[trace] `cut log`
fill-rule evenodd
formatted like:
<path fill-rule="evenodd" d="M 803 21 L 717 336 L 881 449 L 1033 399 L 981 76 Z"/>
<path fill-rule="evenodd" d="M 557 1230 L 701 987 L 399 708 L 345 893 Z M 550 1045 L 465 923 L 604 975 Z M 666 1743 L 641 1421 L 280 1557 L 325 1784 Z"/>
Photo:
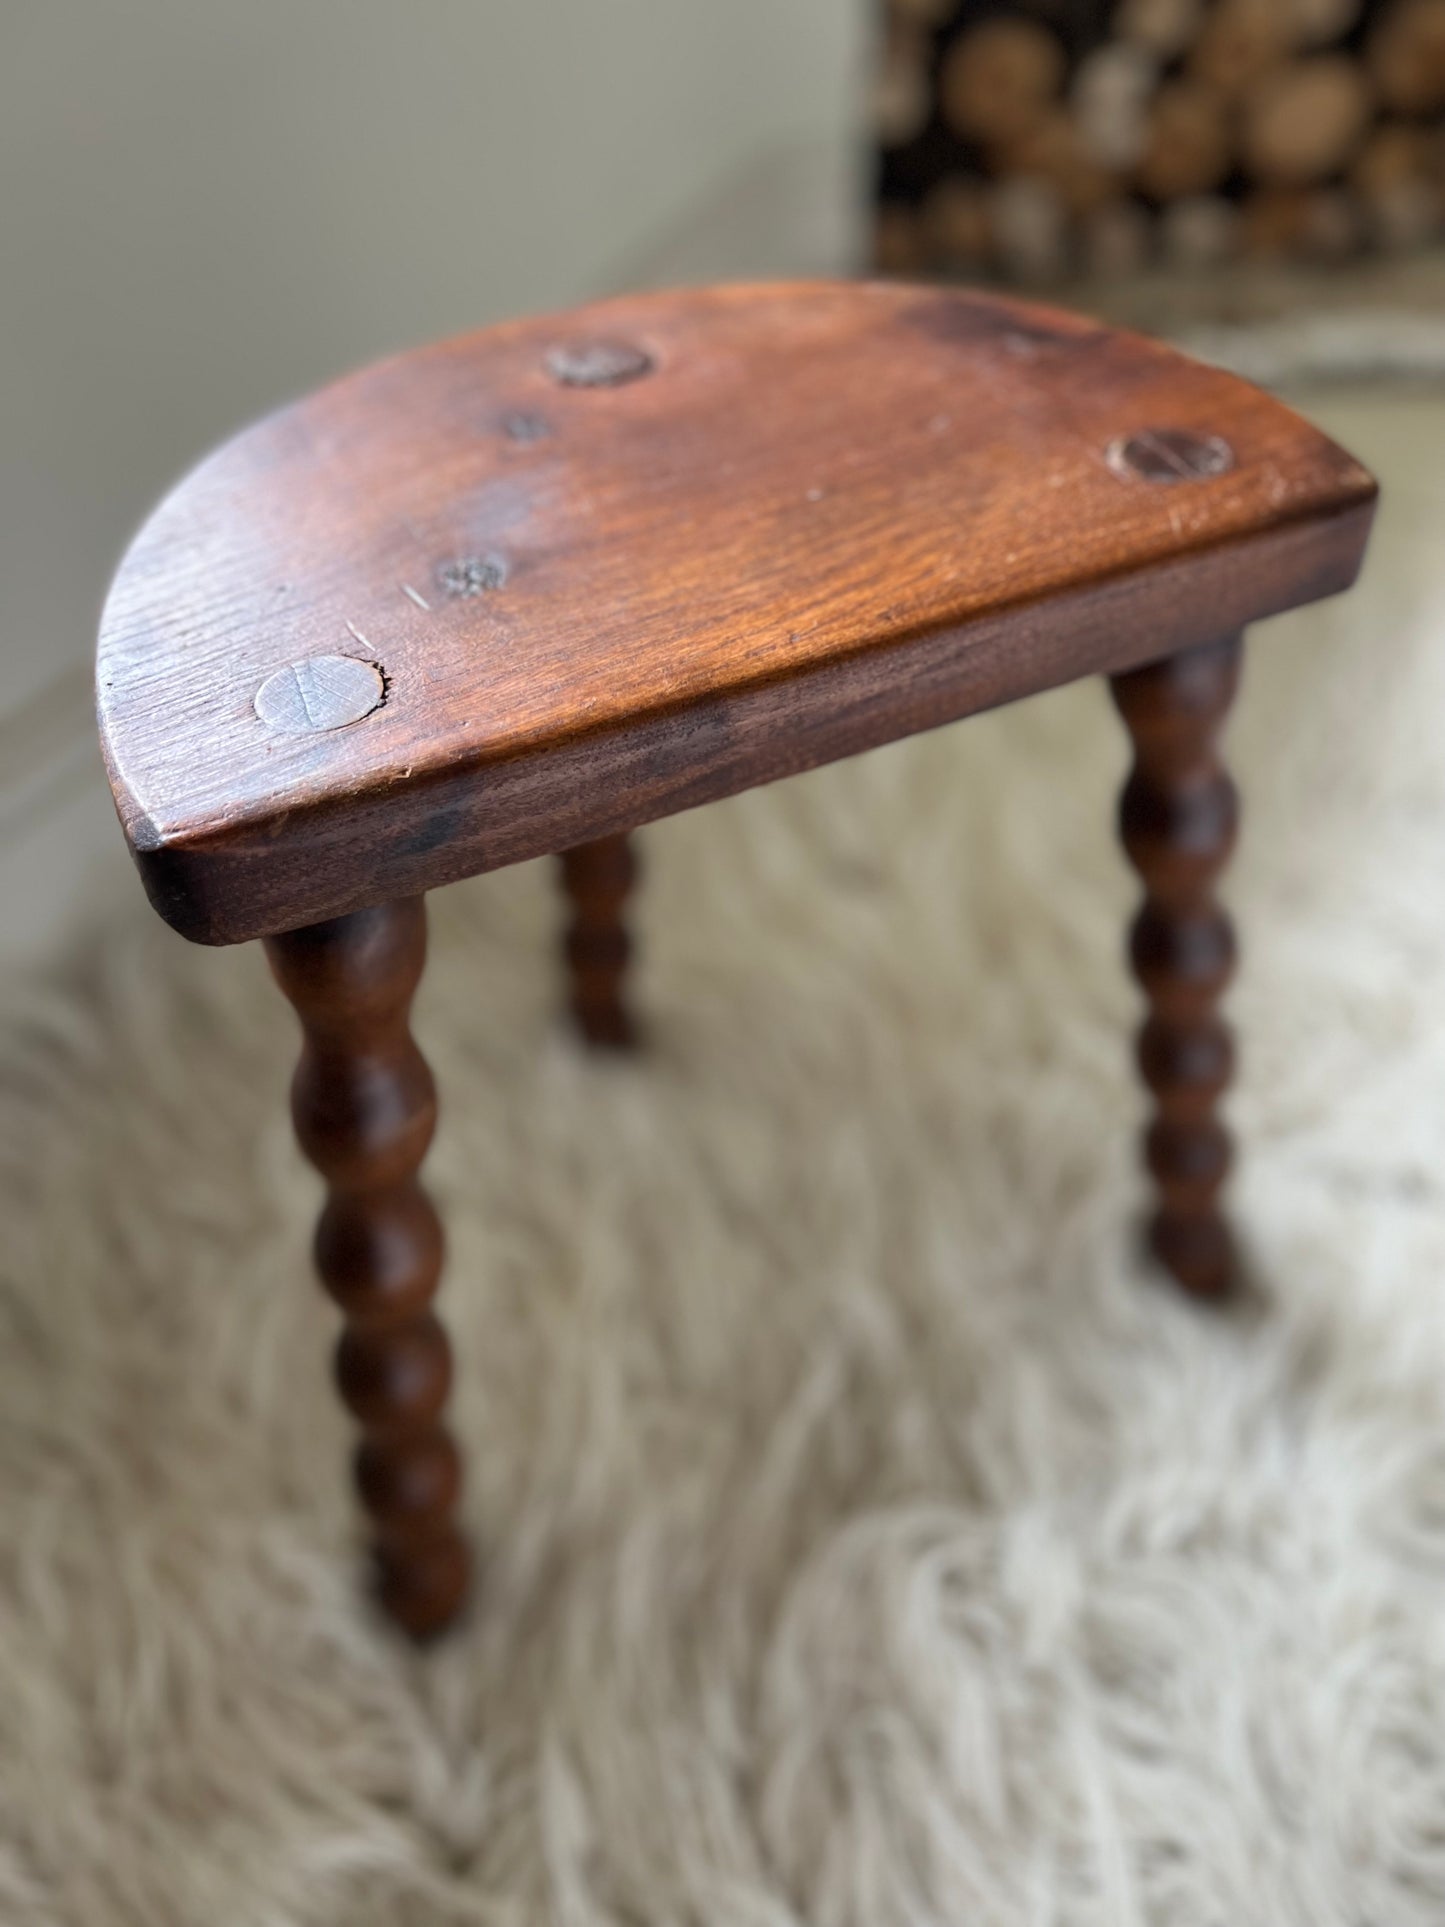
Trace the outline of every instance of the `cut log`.
<path fill-rule="evenodd" d="M 1015 178 L 995 184 L 990 201 L 990 219 L 994 244 L 1005 270 L 1017 281 L 1042 285 L 1060 279 L 1069 262 L 1067 210 L 1058 191 L 1046 182 Z"/>
<path fill-rule="evenodd" d="M 1156 96 L 1150 118 L 1147 143 L 1135 174 L 1138 186 L 1155 199 L 1165 201 L 1206 193 L 1218 186 L 1229 172 L 1233 157 L 1229 117 L 1224 101 L 1214 90 L 1195 81 L 1183 80 L 1167 83 Z"/>
<path fill-rule="evenodd" d="M 1141 157 L 1148 140 L 1150 102 L 1158 80 L 1158 60 L 1150 51 L 1121 41 L 1101 47 L 1085 57 L 1075 75 L 1072 91 L 1072 110 L 1085 146 L 1100 165 L 1114 170 L 1132 167 Z"/>
<path fill-rule="evenodd" d="M 1263 76 L 1292 53 L 1295 37 L 1288 0 L 1218 0 L 1187 59 L 1189 75 L 1232 99 L 1255 88 Z"/>
<path fill-rule="evenodd" d="M 1290 63 L 1264 79 L 1248 98 L 1243 125 L 1243 156 L 1247 169 L 1267 185 L 1306 185 L 1326 179 L 1346 166 L 1362 140 L 1370 114 L 1370 96 L 1362 68 L 1344 55 L 1321 55 Z"/>
<path fill-rule="evenodd" d="M 883 202 L 875 214 L 873 265 L 881 275 L 910 276 L 922 272 L 927 265 L 919 217 L 912 208 L 895 202 Z"/>
<path fill-rule="evenodd" d="M 1415 246 L 1439 233 L 1441 223 L 1442 139 L 1441 130 L 1387 123 L 1370 136 L 1349 176 L 1361 207 L 1369 238 L 1378 245 L 1392 250 Z"/>
<path fill-rule="evenodd" d="M 1424 181 L 1401 182 L 1393 189 L 1377 198 L 1370 208 L 1371 233 L 1378 245 L 1388 250 L 1410 250 L 1418 247 L 1437 235 L 1441 228 L 1440 194 Z"/>
<path fill-rule="evenodd" d="M 932 108 L 925 51 L 914 35 L 896 30 L 890 33 L 881 56 L 873 85 L 872 119 L 876 137 L 883 146 L 902 145 L 916 136 L 926 124 Z"/>
<path fill-rule="evenodd" d="M 1359 251 L 1365 239 L 1366 226 L 1362 206 L 1353 195 L 1341 188 L 1322 188 L 1309 192 L 1301 232 L 1301 248 L 1310 258 L 1333 263 L 1346 259 Z"/>
<path fill-rule="evenodd" d="M 1368 203 L 1391 193 L 1403 183 L 1431 180 L 1438 157 L 1438 137 L 1421 127 L 1385 122 L 1372 132 L 1355 160 L 1350 172 L 1351 185 L 1362 199 Z"/>
<path fill-rule="evenodd" d="M 1018 18 L 1001 18 L 983 22 L 962 33 L 949 49 L 940 74 L 940 100 L 946 121 L 958 135 L 986 143 L 1001 143 L 1021 137 L 1043 122 L 1059 94 L 1065 71 L 1064 51 L 1058 39 L 1042 24 Z"/>
<path fill-rule="evenodd" d="M 1409 114 L 1428 114 L 1445 107 L 1445 0 L 1402 0 L 1385 15 L 1367 42 L 1367 65 L 1381 100 L 1392 111 Z"/>
<path fill-rule="evenodd" d="M 1042 180 L 1057 191 L 1069 212 L 1083 213 L 1109 199 L 1117 190 L 1117 175 L 1099 163 L 1089 149 L 1076 122 L 1062 109 L 1057 109 L 1022 138 L 990 151 L 990 161 L 999 178 L 1014 177 Z"/>
<path fill-rule="evenodd" d="M 1300 253 L 1309 228 L 1309 195 L 1303 189 L 1287 187 L 1266 187 L 1249 194 L 1242 204 L 1242 244 L 1244 253 L 1255 259 L 1273 259 Z"/>
<path fill-rule="evenodd" d="M 979 181 L 955 176 L 946 179 L 931 191 L 920 210 L 928 263 L 963 271 L 976 271 L 988 265 L 992 255 L 992 230 L 989 208 L 990 190 Z"/>
<path fill-rule="evenodd" d="M 1340 39 L 1356 25 L 1362 12 L 1362 0 L 1285 0 L 1296 45 L 1307 48 L 1322 47 Z"/>
<path fill-rule="evenodd" d="M 1113 20 L 1113 30 L 1123 41 L 1132 43 L 1163 59 L 1172 59 L 1185 51 L 1197 35 L 1203 15 L 1203 0 L 1121 0 Z"/>
<path fill-rule="evenodd" d="M 1152 239 L 1150 220 L 1144 209 L 1135 202 L 1122 199 L 1103 205 L 1086 218 L 1082 227 L 1082 251 L 1087 272 L 1102 279 L 1114 280 L 1134 273 L 1145 265 L 1150 256 Z"/>
<path fill-rule="evenodd" d="M 1195 196 L 1174 202 L 1164 210 L 1161 227 L 1162 248 L 1165 259 L 1183 269 L 1198 269 L 1215 266 L 1234 257 L 1240 246 L 1240 218 L 1238 208 L 1220 196 Z"/>

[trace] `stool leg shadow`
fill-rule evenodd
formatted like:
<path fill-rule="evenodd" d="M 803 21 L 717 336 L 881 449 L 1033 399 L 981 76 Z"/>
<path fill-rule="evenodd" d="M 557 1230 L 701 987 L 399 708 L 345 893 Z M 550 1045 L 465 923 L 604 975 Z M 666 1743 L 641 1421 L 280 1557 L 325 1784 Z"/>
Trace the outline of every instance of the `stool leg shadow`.
<path fill-rule="evenodd" d="M 1129 956 L 1149 1009 L 1136 1043 L 1138 1069 L 1155 1102 L 1144 1140 L 1144 1157 L 1158 1196 L 1145 1236 L 1154 1258 L 1190 1294 L 1216 1299 L 1240 1284 L 1240 1260 L 1219 1200 L 1232 1162 L 1231 1142 L 1217 1112 L 1234 1070 L 1234 1042 L 1217 1009 L 1236 963 L 1233 927 L 1214 895 L 1215 882 L 1235 843 L 1238 813 L 1237 791 L 1218 754 L 1217 742 L 1237 689 L 1242 659 L 1242 638 L 1233 635 L 1111 678 L 1113 696 L 1132 740 L 1136 760 L 1119 802 L 1119 831 L 1125 851 L 1144 883 L 1144 898 L 1130 933 Z"/>
<path fill-rule="evenodd" d="M 634 841 L 623 833 L 592 841 L 564 852 L 559 857 L 560 880 L 569 915 L 563 938 L 563 955 L 567 978 L 567 1007 L 574 1026 L 589 1047 L 602 1050 L 630 1050 L 640 1041 L 627 994 L 627 979 L 633 948 L 625 919 L 626 905 L 636 883 L 639 868 Z"/>
<path fill-rule="evenodd" d="M 265 942 L 273 974 L 302 1021 L 303 1045 L 292 1088 L 293 1119 L 302 1151 L 327 1182 L 327 1195 L 313 1244 L 317 1271 L 346 1318 L 335 1359 L 337 1387 L 363 1433 L 354 1460 L 356 1485 L 372 1523 L 376 1585 L 383 1610 L 410 1636 L 421 1641 L 443 1631 L 459 1613 L 469 1588 L 471 1556 L 455 1521 L 462 1474 L 457 1447 L 440 1419 L 452 1382 L 452 1358 L 446 1334 L 431 1308 L 443 1262 L 443 1228 L 417 1174 L 434 1131 L 437 1109 L 432 1075 L 410 1033 L 409 1008 L 425 962 L 425 901 L 414 898 L 341 917 Z"/>

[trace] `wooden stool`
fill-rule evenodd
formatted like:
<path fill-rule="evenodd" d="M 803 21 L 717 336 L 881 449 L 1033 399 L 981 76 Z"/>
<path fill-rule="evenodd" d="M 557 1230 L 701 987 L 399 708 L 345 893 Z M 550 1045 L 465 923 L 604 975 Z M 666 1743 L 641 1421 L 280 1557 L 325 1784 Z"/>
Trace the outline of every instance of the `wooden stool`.
<path fill-rule="evenodd" d="M 1215 1009 L 1235 958 L 1231 928 L 1212 891 L 1235 834 L 1237 797 L 1215 747 L 1238 677 L 1244 623 L 1347 588 L 1361 563 L 1376 487 L 1358 463 L 1272 398 L 1165 348 L 1060 312 L 979 294 L 889 284 L 747 286 L 641 296 L 497 328 L 381 363 L 269 417 L 204 461 L 153 514 L 121 565 L 102 623 L 97 669 L 101 735 L 118 813 L 153 907 L 187 938 L 215 945 L 261 938 L 304 1032 L 292 1103 L 299 1142 L 328 1185 L 314 1246 L 318 1271 L 345 1316 L 336 1377 L 363 1434 L 355 1465 L 387 1612 L 416 1637 L 438 1632 L 463 1604 L 470 1560 L 456 1523 L 460 1459 L 442 1420 L 452 1362 L 431 1303 L 442 1265 L 443 1231 L 416 1176 L 435 1125 L 434 1085 L 407 1023 L 425 952 L 424 891 L 522 859 L 562 851 L 574 1015 L 590 1042 L 620 1046 L 633 1034 L 623 1000 L 631 827 L 1074 679 L 1108 674 L 1137 756 L 1119 809 L 1122 841 L 1145 886 L 1130 953 L 1148 1005 L 1138 1063 L 1156 1104 L 1146 1154 L 1158 1191 L 1152 1250 L 1188 1290 L 1223 1291 L 1233 1260 L 1217 1201 L 1230 1156 L 1216 1107 L 1231 1070 L 1231 1040 Z"/>

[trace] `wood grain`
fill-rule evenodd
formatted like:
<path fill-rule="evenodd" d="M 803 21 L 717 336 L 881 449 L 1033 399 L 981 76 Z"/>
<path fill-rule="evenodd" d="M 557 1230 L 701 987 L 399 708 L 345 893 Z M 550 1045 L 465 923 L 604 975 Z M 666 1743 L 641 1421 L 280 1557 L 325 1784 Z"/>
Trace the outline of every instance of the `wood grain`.
<path fill-rule="evenodd" d="M 416 1174 L 433 1134 L 437 1109 L 431 1074 L 411 1035 L 407 1016 L 425 958 L 425 905 L 413 900 L 375 908 L 268 941 L 272 972 L 302 1021 L 304 1043 L 293 1086 L 293 1115 L 300 1145 L 327 1183 L 327 1200 L 316 1232 L 315 1259 L 321 1280 L 347 1320 L 336 1353 L 337 1386 L 363 1433 L 355 1464 L 357 1486 L 375 1527 L 374 1549 L 380 1604 L 414 1638 L 430 1637 L 451 1622 L 463 1603 L 469 1580 L 469 1555 L 454 1519 L 462 1472 L 457 1450 L 440 1417 L 451 1383 L 451 1354 L 445 1334 L 431 1309 L 444 1258 L 442 1225 Z"/>
<path fill-rule="evenodd" d="M 122 565 L 104 617 L 97 669 L 102 736 L 118 810 L 154 905 L 190 938 L 224 943 L 289 929 L 594 838 L 1090 673 L 1117 671 L 1347 585 L 1358 568 L 1376 491 L 1360 465 L 1272 398 L 1162 347 L 1053 310 L 963 291 L 826 282 L 644 295 L 495 329 L 381 364 L 269 418 L 204 462 L 155 512 Z M 377 665 L 385 699 L 349 726 L 305 732 L 268 727 L 254 699 L 278 669 L 331 654 Z M 1163 429 L 1224 440 L 1235 458 L 1228 472 L 1164 489 L 1111 468 L 1105 452 L 1123 438 Z"/>

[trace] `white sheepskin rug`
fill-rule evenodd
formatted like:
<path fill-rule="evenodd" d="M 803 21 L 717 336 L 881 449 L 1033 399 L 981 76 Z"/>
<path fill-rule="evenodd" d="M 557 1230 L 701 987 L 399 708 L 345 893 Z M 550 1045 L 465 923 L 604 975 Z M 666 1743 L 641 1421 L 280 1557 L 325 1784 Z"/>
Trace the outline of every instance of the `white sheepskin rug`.
<path fill-rule="evenodd" d="M 1230 892 L 1243 937 L 1235 1209 L 1257 1288 L 1228 1314 L 1184 1304 L 1138 1261 L 1133 992 L 1119 958 L 1135 888 L 1112 837 L 1125 744 L 1103 688 L 1086 684 L 644 832 L 640 995 L 651 1047 L 626 1064 L 589 1059 L 555 1023 L 553 876 L 535 865 L 438 895 L 417 1031 L 441 1079 L 445 1120 L 428 1170 L 452 1234 L 443 1306 L 456 1342 L 468 1520 L 484 1556 L 476 1611 L 451 1643 L 417 1657 L 370 1616 L 344 1469 L 348 1432 L 327 1376 L 334 1313 L 307 1273 L 316 1184 L 292 1152 L 284 1105 L 295 1031 L 256 951 L 192 951 L 136 907 L 51 982 L 11 988 L 5 1026 L 0 1321 L 0 1919 L 9 1927 L 535 1927 L 987 1927 L 1405 1927 L 1445 1921 L 1445 400 L 1399 388 L 1302 398 L 1383 474 L 1389 496 L 1366 585 L 1354 597 L 1259 629 L 1231 742 L 1248 809 Z"/>

